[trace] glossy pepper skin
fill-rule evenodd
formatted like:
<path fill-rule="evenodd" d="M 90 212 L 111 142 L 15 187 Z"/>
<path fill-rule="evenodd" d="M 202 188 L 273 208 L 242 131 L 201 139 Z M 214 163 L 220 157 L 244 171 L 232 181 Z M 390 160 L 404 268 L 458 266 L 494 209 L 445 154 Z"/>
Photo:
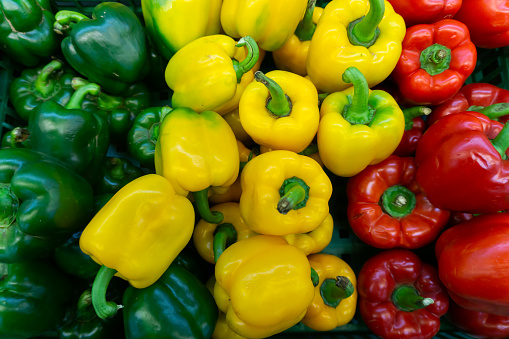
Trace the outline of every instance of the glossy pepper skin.
<path fill-rule="evenodd" d="M 361 1 L 351 0 L 333 0 L 325 7 L 310 43 L 306 67 L 308 75 L 319 91 L 326 93 L 341 91 L 351 86 L 351 84 L 342 80 L 341 76 L 348 67 L 356 67 L 365 75 L 370 88 L 386 79 L 395 67 L 401 53 L 402 48 L 401 44 L 405 35 L 405 24 L 403 18 L 395 12 L 389 2 L 381 0 L 365 0 Z M 348 26 L 357 20 L 349 30 L 353 33 L 348 33 Z M 370 11 L 370 7 L 377 10 Z M 360 22 L 361 18 L 366 18 Z M 353 44 L 351 39 L 355 39 Z"/>
<path fill-rule="evenodd" d="M 403 43 L 403 50 L 396 66 L 391 76 L 397 84 L 404 102 L 415 105 L 438 105 L 449 99 L 459 91 L 461 87 L 474 70 L 477 60 L 477 51 L 475 45 L 471 42 L 468 28 L 459 21 L 452 19 L 444 19 L 432 24 L 422 24 L 408 28 Z"/>
<path fill-rule="evenodd" d="M 94 194 L 116 193 L 124 186 L 135 179 L 144 175 L 142 169 L 132 163 L 128 158 L 110 157 L 106 157 L 102 165 L 101 172 L 101 179 L 98 184 L 94 189 Z"/>
<path fill-rule="evenodd" d="M 363 320 L 369 329 L 376 335 L 385 339 L 399 338 L 404 339 L 430 339 L 439 331 L 440 319 L 448 310 L 449 300 L 446 289 L 440 281 L 436 268 L 426 263 L 422 262 L 416 254 L 408 250 L 400 249 L 393 249 L 380 252 L 369 259 L 365 262 L 358 274 L 357 287 L 359 295 L 358 307 Z"/>
<path fill-rule="evenodd" d="M 416 151 L 417 175 L 417 182 L 422 188 L 430 202 L 436 206 L 444 209 L 469 213 L 492 213 L 509 208 L 507 185 L 509 178 L 509 163 L 505 155 L 507 147 L 506 131 L 501 123 L 491 120 L 485 115 L 475 112 L 463 112 L 445 116 L 429 127 L 421 139 Z"/>
<path fill-rule="evenodd" d="M 276 150 L 259 155 L 247 163 L 242 172 L 241 177 L 242 194 L 240 200 L 240 208 L 241 216 L 249 227 L 254 231 L 261 234 L 278 235 L 298 234 L 310 232 L 317 228 L 329 214 L 329 200 L 332 194 L 332 183 L 320 165 L 313 159 L 290 151 Z"/>
<path fill-rule="evenodd" d="M 396 13 L 400 14 L 403 18 L 407 27 L 408 27 L 418 24 L 431 24 L 444 19 L 452 19 L 459 10 L 462 4 L 462 0 L 441 0 L 437 1 L 431 0 L 422 0 L 410 2 L 403 0 L 388 0 L 393 7 Z"/>
<path fill-rule="evenodd" d="M 0 262 L 10 263 L 24 261 L 49 255 L 55 248 L 65 242 L 68 237 L 85 226 L 92 216 L 93 200 L 92 188 L 86 180 L 74 173 L 69 166 L 51 157 L 29 149 L 21 149 L 12 148 L 0 150 L 0 178 L 2 195 L 2 225 L 0 241 Z"/>
<path fill-rule="evenodd" d="M 244 0 L 223 0 L 221 11 L 221 25 L 226 34 L 234 38 L 239 38 L 248 35 L 252 37 L 263 50 L 272 52 L 282 47 L 295 31 L 306 9 L 307 0 L 283 0 L 275 2 L 268 0 L 256 1 L 256 2 Z"/>
<path fill-rule="evenodd" d="M 319 226 L 312 231 L 307 233 L 293 234 L 288 234 L 282 236 L 288 243 L 300 249 L 307 255 L 320 252 L 327 247 L 330 243 L 332 239 L 333 234 L 334 222 L 330 213 Z"/>
<path fill-rule="evenodd" d="M 0 3 L 0 9 L 2 13 L 0 17 L 0 50 L 10 56 L 14 61 L 22 63 L 25 67 L 32 67 L 37 66 L 42 59 L 50 56 L 58 48 L 59 42 L 58 36 L 53 30 L 53 24 L 55 20 L 51 7 L 51 2 L 48 0 L 2 0 Z"/>
<path fill-rule="evenodd" d="M 419 141 L 427 127 L 426 122 L 421 116 L 429 116 L 432 112 L 431 108 L 423 106 L 413 106 L 402 110 L 405 117 L 405 130 L 401 140 L 393 155 L 404 157 L 414 156 Z"/>
<path fill-rule="evenodd" d="M 214 297 L 219 309 L 226 314 L 226 321 L 233 331 L 242 336 L 252 338 L 265 338 L 285 330 L 299 322 L 303 317 L 314 296 L 314 287 L 311 280 L 311 268 L 309 262 L 303 252 L 285 241 L 281 237 L 266 235 L 259 235 L 234 244 L 227 248 L 216 262 L 215 271 L 216 282 L 214 288 Z"/>
<path fill-rule="evenodd" d="M 347 215 L 349 224 L 354 232 L 364 243 L 377 248 L 399 248 L 414 249 L 422 247 L 434 241 L 448 222 L 450 213 L 435 206 L 429 202 L 425 194 L 416 182 L 416 175 L 417 169 L 414 157 L 399 157 L 392 155 L 378 164 L 369 166 L 358 174 L 348 180 L 346 191 L 348 199 Z"/>
<path fill-rule="evenodd" d="M 181 48 L 192 41 L 204 36 L 218 34 L 221 28 L 220 21 L 221 0 L 194 0 L 190 1 L 176 0 L 158 0 L 156 1 L 144 0 L 141 2 L 143 17 L 147 28 L 147 32 L 160 53 L 166 60 L 170 60 L 173 55 Z"/>
<path fill-rule="evenodd" d="M 64 66 L 62 61 L 54 60 L 45 65 L 37 68 L 28 68 L 23 70 L 20 77 L 13 80 L 9 88 L 9 99 L 18 114 L 24 121 L 29 121 L 30 113 L 45 101 L 52 100 L 64 106 L 66 105 L 74 91 L 72 87 L 72 78 L 76 75 L 72 70 Z"/>
<path fill-rule="evenodd" d="M 450 296 L 457 304 L 470 310 L 505 316 L 509 316 L 509 295 L 506 274 L 509 264 L 500 258 L 506 258 L 509 252 L 509 247 L 506 240 L 509 228 L 509 214 L 505 212 L 477 216 L 471 220 L 459 224 L 446 230 L 438 239 L 435 248 L 435 253 L 438 260 L 438 267 L 440 278 L 447 289 Z"/>
<path fill-rule="evenodd" d="M 55 14 L 55 30 L 67 35 L 62 41 L 61 48 L 67 62 L 77 71 L 91 82 L 98 84 L 110 94 L 121 94 L 127 90 L 130 85 L 143 79 L 148 73 L 148 44 L 143 27 L 135 13 L 128 6 L 115 2 L 101 3 L 94 7 L 91 19 L 80 13 L 68 11 L 60 11 Z"/>

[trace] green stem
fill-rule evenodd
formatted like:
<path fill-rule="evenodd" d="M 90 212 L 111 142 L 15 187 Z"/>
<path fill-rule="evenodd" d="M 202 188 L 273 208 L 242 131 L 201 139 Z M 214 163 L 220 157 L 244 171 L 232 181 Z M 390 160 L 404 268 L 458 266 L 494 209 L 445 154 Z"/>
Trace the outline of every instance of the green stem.
<path fill-rule="evenodd" d="M 389 214 L 392 218 L 402 218 L 412 213 L 416 205 L 416 199 L 415 194 L 405 187 L 400 185 L 394 185 L 385 190 L 381 197 L 381 204 L 383 209 L 385 213 Z"/>
<path fill-rule="evenodd" d="M 413 120 L 414 118 L 419 117 L 423 115 L 428 115 L 432 112 L 431 108 L 424 106 L 416 106 L 408 108 L 402 110 L 404 115 L 405 121 L 405 130 L 411 130 L 413 126 Z"/>
<path fill-rule="evenodd" d="M 354 292 L 354 287 L 350 280 L 346 277 L 342 276 L 337 276 L 336 279 L 329 278 L 324 280 L 320 288 L 320 293 L 325 305 L 335 308 L 340 304 L 341 300 L 345 299 L 351 296 Z"/>
<path fill-rule="evenodd" d="M 445 46 L 438 44 L 433 44 L 427 48 L 422 51 L 420 57 L 421 68 L 425 70 L 429 75 L 433 76 L 441 73 L 448 69 L 450 64 L 451 58 L 451 50 Z"/>
<path fill-rule="evenodd" d="M 246 37 L 241 38 L 235 46 L 238 47 L 246 46 L 248 49 L 248 53 L 245 59 L 240 62 L 234 59 L 232 60 L 233 62 L 234 69 L 236 73 L 237 79 L 237 83 L 240 83 L 243 75 L 254 67 L 257 62 L 259 58 L 259 50 L 258 46 L 256 42 L 253 38 L 249 36 L 244 36 Z"/>
<path fill-rule="evenodd" d="M 311 267 L 311 279 L 314 287 L 318 286 L 319 282 L 319 276 L 315 269 Z"/>
<path fill-rule="evenodd" d="M 504 126 L 497 136 L 493 139 L 492 138 L 491 142 L 493 146 L 498 152 L 501 155 L 502 159 L 507 160 L 506 151 L 509 147 L 509 121 L 507 122 L 506 122 Z"/>
<path fill-rule="evenodd" d="M 16 148 L 20 147 L 19 144 L 23 144 L 24 143 L 28 140 L 30 136 L 30 132 L 27 128 L 19 127 L 15 127 L 10 133 L 10 144 L 11 148 Z"/>
<path fill-rule="evenodd" d="M 95 96 L 99 95 L 100 91 L 100 89 L 99 85 L 93 83 L 89 83 L 78 88 L 77 89 L 73 94 L 69 100 L 69 101 L 65 107 L 67 109 L 81 109 L 81 106 L 84 99 L 87 94 L 90 94 Z"/>
<path fill-rule="evenodd" d="M 290 115 L 292 107 L 289 97 L 285 94 L 282 88 L 272 79 L 268 77 L 260 71 L 255 72 L 255 80 L 260 82 L 268 88 L 270 95 L 268 101 L 267 99 L 266 107 L 274 116 L 278 117 L 285 117 Z"/>
<path fill-rule="evenodd" d="M 348 67 L 343 74 L 342 78 L 345 83 L 353 83 L 354 92 L 351 99 L 351 103 L 344 106 L 343 116 L 350 124 L 369 124 L 375 115 L 375 110 L 368 105 L 369 97 L 369 87 L 365 76 L 355 67 Z"/>
<path fill-rule="evenodd" d="M 492 120 L 498 121 L 499 118 L 506 115 L 509 115 L 509 103 L 498 103 L 486 107 L 480 106 L 471 106 L 466 110 L 469 111 L 475 111 L 479 113 L 481 113 L 485 115 Z"/>
<path fill-rule="evenodd" d="M 81 13 L 72 11 L 65 10 L 61 10 L 55 14 L 54 31 L 59 34 L 63 34 L 67 32 L 73 25 L 85 19 L 88 19 L 88 17 Z"/>
<path fill-rule="evenodd" d="M 124 103 L 124 98 L 117 96 L 113 96 L 101 91 L 98 95 L 97 103 L 99 109 L 106 111 L 110 111 L 114 109 L 122 107 Z M 90 82 L 80 77 L 76 77 L 72 79 L 72 87 L 76 90 L 86 85 L 90 84 Z"/>
<path fill-rule="evenodd" d="M 392 301 L 395 306 L 399 309 L 406 312 L 411 312 L 420 309 L 424 308 L 434 303 L 434 300 L 430 298 L 423 298 L 413 286 L 406 285 L 402 285 L 395 288 L 392 294 Z"/>
<path fill-rule="evenodd" d="M 376 41 L 380 33 L 378 26 L 384 17 L 385 9 L 385 5 L 384 0 L 369 0 L 370 7 L 367 15 L 351 22 L 348 26 L 347 31 L 350 42 L 354 45 L 368 47 L 372 46 Z"/>
<path fill-rule="evenodd" d="M 96 315 L 94 308 L 92 306 L 92 298 L 91 291 L 89 290 L 85 290 L 81 295 L 78 300 L 76 314 L 76 319 L 79 321 L 85 322 L 89 321 L 95 317 Z"/>
<path fill-rule="evenodd" d="M 208 196 L 208 188 L 200 191 L 193 192 L 193 194 L 197 210 L 203 220 L 209 223 L 215 224 L 219 224 L 223 221 L 224 217 L 222 213 L 218 211 L 211 211 L 209 207 Z"/>
<path fill-rule="evenodd" d="M 298 25 L 296 29 L 295 34 L 299 39 L 301 41 L 310 41 L 313 35 L 317 25 L 313 21 L 313 14 L 316 4 L 316 0 L 308 0 L 308 4 L 303 18 Z"/>
<path fill-rule="evenodd" d="M 12 225 L 16 219 L 17 214 L 19 207 L 19 200 L 16 195 L 12 192 L 10 184 L 0 183 L 0 227 L 4 228 L 8 227 Z"/>
<path fill-rule="evenodd" d="M 278 212 L 282 214 L 286 214 L 293 209 L 296 210 L 306 206 L 307 201 L 309 197 L 309 186 L 301 179 L 296 177 L 292 177 L 284 181 L 279 191 L 280 196 L 280 200 L 278 201 L 277 208 Z"/>
<path fill-rule="evenodd" d="M 217 226 L 214 233 L 213 248 L 214 258 L 214 262 L 216 262 L 220 256 L 225 250 L 227 248 L 233 244 L 237 241 L 237 233 L 234 227 L 231 223 L 224 223 Z"/>
<path fill-rule="evenodd" d="M 54 90 L 55 86 L 55 82 L 50 79 L 50 77 L 56 70 L 60 70 L 63 66 L 62 62 L 57 60 L 53 60 L 45 66 L 43 68 L 37 77 L 34 83 L 35 90 L 40 93 L 42 97 L 46 97 Z"/>
<path fill-rule="evenodd" d="M 116 273 L 116 270 L 103 265 L 99 270 L 93 283 L 91 292 L 92 298 L 92 303 L 97 315 L 102 319 L 112 317 L 116 314 L 119 309 L 123 307 L 122 305 L 118 305 L 114 302 L 106 302 L 106 292 L 109 284 L 111 280 Z"/>
<path fill-rule="evenodd" d="M 298 153 L 298 154 L 307 156 L 318 153 L 319 151 L 317 144 L 311 144 L 302 151 Z"/>

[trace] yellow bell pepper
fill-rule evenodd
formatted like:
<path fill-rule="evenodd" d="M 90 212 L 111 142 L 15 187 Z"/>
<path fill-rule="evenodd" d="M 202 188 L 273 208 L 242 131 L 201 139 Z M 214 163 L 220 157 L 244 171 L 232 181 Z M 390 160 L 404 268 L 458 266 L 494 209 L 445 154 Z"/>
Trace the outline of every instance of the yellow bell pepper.
<path fill-rule="evenodd" d="M 168 85 L 174 92 L 171 99 L 173 108 L 188 107 L 198 112 L 209 111 L 225 114 L 237 107 L 242 93 L 246 86 L 253 80 L 254 74 L 252 69 L 257 62 L 259 55 L 259 50 L 255 41 L 249 36 L 243 38 L 237 43 L 232 38 L 225 35 L 217 34 L 196 39 L 179 50 L 168 62 L 165 72 L 165 78 Z"/>
<path fill-rule="evenodd" d="M 242 126 L 240 118 L 238 107 L 222 116 L 227 121 L 235 135 L 237 140 L 238 140 L 248 147 L 252 146 L 253 142 L 252 138 L 247 133 Z"/>
<path fill-rule="evenodd" d="M 223 4 L 221 10 L 221 24 L 226 34 L 234 38 L 239 38 L 243 36 L 251 36 L 258 44 L 263 49 L 271 52 L 281 48 L 294 32 L 303 16 L 307 5 L 307 0 L 260 0 L 256 1 L 242 0 L 223 0 Z"/>
<path fill-rule="evenodd" d="M 214 287 L 214 297 L 219 309 L 226 314 L 226 321 L 231 329 L 239 335 L 250 338 L 265 338 L 285 330 L 299 322 L 303 317 L 314 296 L 314 287 L 311 280 L 311 269 L 309 261 L 302 251 L 288 243 L 281 237 L 266 235 L 258 235 L 234 244 L 227 248 L 219 258 L 215 266 L 215 273 L 216 283 Z"/>
<path fill-rule="evenodd" d="M 332 216 L 329 214 L 321 224 L 317 228 L 312 231 L 308 233 L 294 234 L 283 235 L 282 237 L 290 244 L 300 249 L 307 255 L 308 255 L 322 251 L 325 247 L 329 245 L 332 239 L 333 231 L 334 224 Z"/>
<path fill-rule="evenodd" d="M 261 234 L 280 235 L 294 234 L 311 232 L 319 226 L 329 214 L 329 200 L 332 194 L 332 185 L 330 179 L 319 164 L 309 157 L 289 151 L 277 150 L 261 154 L 248 162 L 241 174 L 242 195 L 239 203 L 242 217 L 248 226 L 254 231 Z"/>
<path fill-rule="evenodd" d="M 118 191 L 93 218 L 84 230 L 80 238 L 80 249 L 101 266 L 92 288 L 92 303 L 99 317 L 104 318 L 113 316 L 119 307 L 113 302 L 106 302 L 105 296 L 108 284 L 114 275 L 118 276 L 127 281 L 136 288 L 145 288 L 156 282 L 190 240 L 194 229 L 195 216 L 193 206 L 189 200 L 177 194 L 168 180 L 156 174 L 147 174 L 130 182 Z"/>
<path fill-rule="evenodd" d="M 154 157 L 156 174 L 161 175 L 170 181 L 178 195 L 186 196 L 192 191 L 198 212 L 202 218 L 212 223 L 222 223 L 222 216 L 220 212 L 210 213 L 208 201 L 208 191 L 209 187 L 223 193 L 235 182 L 239 173 L 239 155 L 236 139 L 228 123 L 217 113 L 210 111 L 198 113 L 189 108 L 174 108 L 165 118 L 160 125 L 159 136 L 156 145 Z"/>
<path fill-rule="evenodd" d="M 402 42 L 406 32 L 405 22 L 399 14 L 395 13 L 390 3 L 386 0 L 332 0 L 325 8 L 310 43 L 306 67 L 310 79 L 320 91 L 327 93 L 344 90 L 352 85 L 342 80 L 341 76 L 348 67 L 353 66 L 359 69 L 366 77 L 370 88 L 381 82 L 389 76 L 397 64 L 402 51 Z"/>
<path fill-rule="evenodd" d="M 242 95 L 239 105 L 239 114 L 242 126 L 245 130 L 257 144 L 277 149 L 293 151 L 297 153 L 302 151 L 311 143 L 317 132 L 320 117 L 318 106 L 318 94 L 314 85 L 307 79 L 291 72 L 276 70 L 265 74 L 259 71 L 255 73 L 256 81 L 249 84 Z"/>
<path fill-rule="evenodd" d="M 309 262 L 316 273 L 318 277 L 318 283 L 316 283 L 314 300 L 308 308 L 305 316 L 301 322 L 312 329 L 319 331 L 328 331 L 344 325 L 350 322 L 354 317 L 356 310 L 357 297 L 356 282 L 356 277 L 351 267 L 341 259 L 334 255 L 328 254 L 321 253 L 308 256 Z"/>
<path fill-rule="evenodd" d="M 405 123 L 403 112 L 393 97 L 386 92 L 379 90 L 369 90 L 366 80 L 362 74 L 356 68 L 352 67 L 346 70 L 343 79 L 353 83 L 353 87 L 341 92 L 336 92 L 327 96 L 320 109 L 321 119 L 317 134 L 317 142 L 320 156 L 326 168 L 336 175 L 344 177 L 350 177 L 357 174 L 369 165 L 379 163 L 392 154 L 399 144 L 404 133 Z"/>

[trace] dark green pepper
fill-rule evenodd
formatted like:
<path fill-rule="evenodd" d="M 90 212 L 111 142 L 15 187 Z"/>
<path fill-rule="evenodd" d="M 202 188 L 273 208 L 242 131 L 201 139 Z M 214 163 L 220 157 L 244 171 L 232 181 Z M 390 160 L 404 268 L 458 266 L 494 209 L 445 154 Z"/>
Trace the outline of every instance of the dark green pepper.
<path fill-rule="evenodd" d="M 31 148 L 31 142 L 29 136 L 28 127 L 16 127 L 9 131 L 5 132 L 2 137 L 1 148 Z"/>
<path fill-rule="evenodd" d="M 123 310 L 125 331 L 127 339 L 148 338 L 187 338 L 191 339 L 210 338 L 215 328 L 218 316 L 218 309 L 212 295 L 202 282 L 191 273 L 177 264 L 172 264 L 157 282 L 146 288 L 139 289 L 129 286 L 126 290 L 123 297 Z"/>
<path fill-rule="evenodd" d="M 98 185 L 94 188 L 95 194 L 111 193 L 115 193 L 128 183 L 144 174 L 140 168 L 136 166 L 127 158 L 107 157 L 103 163 L 101 179 Z"/>
<path fill-rule="evenodd" d="M 147 39 L 142 24 L 134 12 L 128 6 L 115 2 L 104 2 L 96 6 L 93 10 L 91 19 L 81 13 L 63 10 L 56 13 L 54 27 L 57 32 L 68 34 L 63 40 L 61 44 L 62 51 L 68 63 L 77 71 L 93 83 L 98 83 L 106 92 L 114 94 L 120 94 L 125 92 L 131 84 L 140 81 L 148 74 L 150 66 L 148 62 L 148 48 Z"/>
<path fill-rule="evenodd" d="M 38 65 L 42 58 L 50 57 L 59 45 L 59 38 L 52 28 L 55 21 L 49 0 L 0 0 L 0 50 L 6 53 L 15 61 L 21 63 L 27 67 L 33 67 Z"/>

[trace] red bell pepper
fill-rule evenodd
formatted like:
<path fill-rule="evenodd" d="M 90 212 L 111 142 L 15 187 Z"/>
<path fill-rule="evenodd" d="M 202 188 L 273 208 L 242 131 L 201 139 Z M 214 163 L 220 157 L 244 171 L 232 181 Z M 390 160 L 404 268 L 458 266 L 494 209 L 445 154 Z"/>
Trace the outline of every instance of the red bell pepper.
<path fill-rule="evenodd" d="M 347 183 L 346 192 L 348 200 L 347 211 L 347 217 L 352 230 L 362 241 L 371 246 L 385 249 L 398 247 L 412 249 L 424 246 L 435 240 L 448 221 L 450 212 L 437 208 L 431 204 L 415 181 L 416 168 L 414 158 L 410 157 L 402 158 L 392 155 L 383 161 L 377 164 L 369 166 L 358 174 L 350 178 Z"/>
<path fill-rule="evenodd" d="M 427 195 L 430 202 L 443 209 L 468 213 L 491 213 L 509 209 L 509 162 L 506 155 L 506 151 L 509 146 L 509 123 L 503 125 L 499 122 L 491 120 L 486 116 L 477 112 L 464 112 L 445 116 L 429 127 L 421 138 L 416 151 L 417 175 L 417 181 Z"/>
<path fill-rule="evenodd" d="M 401 0 L 387 0 L 393 7 L 396 13 L 400 14 L 405 21 L 407 27 L 408 27 L 418 24 L 430 24 L 443 19 L 449 19 L 453 18 L 460 8 L 463 0 L 419 0 L 415 1 Z"/>
<path fill-rule="evenodd" d="M 452 212 L 451 211 L 449 220 L 447 226 L 447 227 L 451 227 L 463 222 L 470 220 L 474 217 L 474 215 L 470 213 L 458 212 Z"/>
<path fill-rule="evenodd" d="M 469 310 L 462 307 L 450 300 L 449 308 L 447 316 L 449 321 L 458 329 L 476 338 L 509 338 L 509 317 L 505 316 L 495 315 L 487 313 Z"/>
<path fill-rule="evenodd" d="M 494 48 L 503 47 L 509 45 L 509 1 L 505 0 L 462 0 L 462 6 L 454 18 L 466 24 L 471 33 L 471 38 L 473 42 L 477 47 L 486 48 Z"/>
<path fill-rule="evenodd" d="M 437 105 L 449 99 L 460 90 L 465 81 L 472 73 L 476 65 L 477 57 L 477 52 L 474 44 L 470 41 L 469 32 L 466 26 L 460 22 L 452 19 L 445 19 L 432 24 L 422 24 L 413 26 L 407 29 L 402 45 L 402 52 L 399 60 L 392 74 L 392 78 L 397 84 L 405 103 L 416 105 Z"/>
<path fill-rule="evenodd" d="M 426 123 L 421 116 L 425 115 L 425 116 L 429 115 L 432 111 L 429 107 L 421 106 L 408 107 L 410 108 L 403 109 L 405 120 L 405 130 L 402 139 L 393 154 L 402 157 L 414 156 L 418 143 L 426 128 Z"/>
<path fill-rule="evenodd" d="M 478 215 L 476 218 L 449 228 L 440 235 L 435 246 L 435 251 L 438 262 L 439 277 L 447 289 L 450 296 L 457 304 L 470 310 L 505 316 L 509 316 L 509 212 Z"/>
<path fill-rule="evenodd" d="M 439 279 L 437 269 L 427 263 L 423 263 L 417 255 L 409 250 L 399 249 L 393 249 L 381 252 L 370 258 L 365 262 L 358 275 L 357 287 L 359 298 L 358 305 L 361 316 L 367 327 L 376 335 L 385 339 L 430 339 L 439 331 L 440 319 L 448 310 L 449 298 L 445 289 Z"/>

